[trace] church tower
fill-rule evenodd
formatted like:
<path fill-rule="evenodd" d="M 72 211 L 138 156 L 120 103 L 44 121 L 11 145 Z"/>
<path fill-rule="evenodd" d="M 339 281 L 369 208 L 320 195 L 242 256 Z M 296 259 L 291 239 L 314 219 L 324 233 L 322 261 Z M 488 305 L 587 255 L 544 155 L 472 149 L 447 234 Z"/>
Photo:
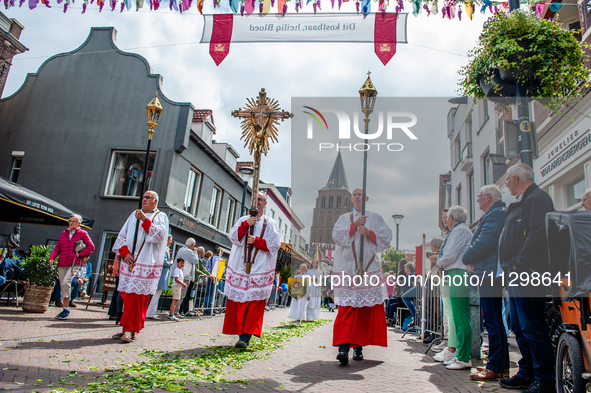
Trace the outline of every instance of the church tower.
<path fill-rule="evenodd" d="M 313 222 L 311 228 L 310 239 L 310 243 L 333 243 L 332 234 L 333 226 L 341 215 L 351 211 L 352 207 L 351 196 L 349 189 L 345 170 L 340 152 L 339 151 L 326 185 L 318 191 L 318 195 L 313 213 Z"/>

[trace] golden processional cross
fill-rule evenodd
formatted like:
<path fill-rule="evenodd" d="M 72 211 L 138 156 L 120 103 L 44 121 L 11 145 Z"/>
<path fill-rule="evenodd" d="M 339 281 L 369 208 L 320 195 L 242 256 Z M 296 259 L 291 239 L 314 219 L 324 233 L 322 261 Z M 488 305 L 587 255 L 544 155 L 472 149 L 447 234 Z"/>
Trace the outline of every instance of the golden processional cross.
<path fill-rule="evenodd" d="M 294 115 L 284 110 L 280 109 L 278 102 L 274 99 L 267 98 L 266 93 L 263 87 L 256 99 L 247 98 L 247 103 L 245 108 L 232 111 L 231 116 L 242 119 L 241 124 L 242 132 L 241 139 L 245 141 L 244 147 L 248 147 L 250 154 L 254 155 L 254 168 L 250 215 L 256 217 L 258 214 L 257 204 L 258 194 L 258 186 L 260 174 L 260 161 L 263 154 L 266 156 L 271 142 L 278 142 L 277 136 L 278 132 L 276 127 L 279 122 L 293 117 Z M 252 245 L 248 245 L 248 257 L 245 252 L 246 273 L 250 273 L 252 262 L 251 256 L 252 252 Z M 250 229 L 251 236 L 254 232 L 254 225 Z"/>

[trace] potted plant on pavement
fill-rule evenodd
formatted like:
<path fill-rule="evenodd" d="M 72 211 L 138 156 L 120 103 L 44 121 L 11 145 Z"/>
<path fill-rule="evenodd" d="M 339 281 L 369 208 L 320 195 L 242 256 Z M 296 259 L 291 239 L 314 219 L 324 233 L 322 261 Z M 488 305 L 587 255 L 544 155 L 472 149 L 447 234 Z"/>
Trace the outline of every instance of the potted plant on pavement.
<path fill-rule="evenodd" d="M 469 53 L 470 61 L 460 70 L 459 93 L 477 98 L 500 98 L 496 101 L 505 101 L 515 95 L 515 82 L 519 82 L 521 94 L 539 101 L 554 111 L 559 110 L 566 98 L 580 95 L 580 87 L 588 82 L 589 70 L 584 66 L 586 44 L 577 41 L 572 32 L 564 30 L 558 22 L 540 19 L 532 12 L 519 10 L 508 14 L 499 12 L 485 22 L 476 47 Z"/>
<path fill-rule="evenodd" d="M 56 264 L 52 266 L 49 262 L 49 258 L 51 251 L 51 246 L 31 246 L 31 255 L 23 261 L 22 266 L 24 275 L 26 279 L 25 293 L 22 307 L 25 312 L 43 313 L 47 310 L 52 291 L 55 281 L 58 276 Z"/>

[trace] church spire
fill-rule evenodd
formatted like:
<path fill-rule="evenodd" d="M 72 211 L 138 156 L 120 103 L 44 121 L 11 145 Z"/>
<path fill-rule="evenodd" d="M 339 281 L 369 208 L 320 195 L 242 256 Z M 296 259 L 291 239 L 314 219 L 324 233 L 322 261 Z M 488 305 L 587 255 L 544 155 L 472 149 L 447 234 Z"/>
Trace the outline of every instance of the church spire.
<path fill-rule="evenodd" d="M 342 159 L 340 150 L 339 151 L 334 164 L 330 175 L 327 182 L 326 186 L 320 190 L 334 190 L 343 189 L 349 191 L 348 186 L 345 170 Z"/>

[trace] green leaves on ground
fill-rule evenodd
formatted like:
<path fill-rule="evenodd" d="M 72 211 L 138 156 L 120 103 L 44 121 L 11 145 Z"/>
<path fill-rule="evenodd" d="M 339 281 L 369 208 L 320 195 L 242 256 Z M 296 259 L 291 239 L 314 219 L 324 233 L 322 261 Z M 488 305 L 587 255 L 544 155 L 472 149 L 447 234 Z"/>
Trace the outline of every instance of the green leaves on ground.
<path fill-rule="evenodd" d="M 105 374 L 97 378 L 97 382 L 90 382 L 84 390 L 77 389 L 76 392 L 142 392 L 160 389 L 176 392 L 187 392 L 186 382 L 240 383 L 248 384 L 250 380 L 242 379 L 224 379 L 224 375 L 242 367 L 248 361 L 265 358 L 271 353 L 289 343 L 292 337 L 301 337 L 318 327 L 326 324 L 329 320 L 320 320 L 312 322 L 307 322 L 298 327 L 292 324 L 285 324 L 262 333 L 261 339 L 253 337 L 248 348 L 244 350 L 238 350 L 231 346 L 207 346 L 198 352 L 166 352 L 154 350 L 141 352 L 141 355 L 147 357 L 146 361 L 123 365 L 122 368 L 105 370 Z"/>

